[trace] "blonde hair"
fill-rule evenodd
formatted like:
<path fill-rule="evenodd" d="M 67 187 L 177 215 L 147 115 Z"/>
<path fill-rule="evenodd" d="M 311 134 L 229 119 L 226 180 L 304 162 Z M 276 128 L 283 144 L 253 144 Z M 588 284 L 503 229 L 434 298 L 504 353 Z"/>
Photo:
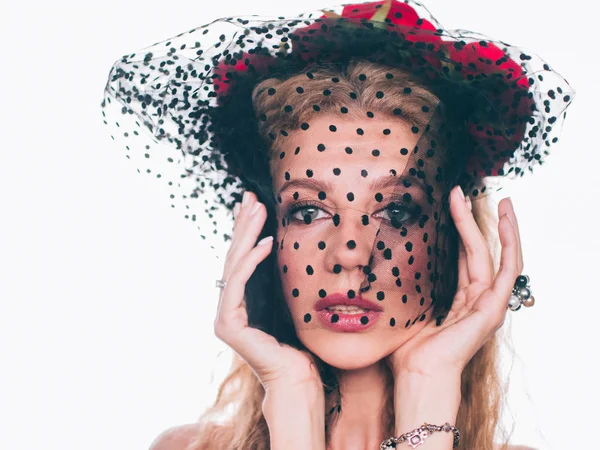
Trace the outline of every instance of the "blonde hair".
<path fill-rule="evenodd" d="M 311 71 L 311 80 L 303 72 L 286 79 L 269 78 L 259 83 L 254 89 L 252 96 L 256 114 L 260 120 L 259 131 L 275 152 L 283 136 L 280 130 L 292 130 L 318 112 L 312 106 L 318 104 L 321 111 L 340 111 L 340 107 L 348 103 L 349 92 L 355 93 L 358 107 L 347 112 L 350 119 L 355 113 L 364 119 L 364 111 L 375 111 L 382 107 L 388 111 L 398 108 L 402 111 L 401 118 L 421 127 L 429 121 L 421 109 L 424 104 L 439 107 L 439 99 L 409 74 L 403 71 L 364 60 L 353 60 L 344 71 L 324 66 Z M 249 366 L 234 352 L 233 362 L 229 373 L 220 385 L 215 401 L 199 418 L 196 436 L 185 450 L 220 449 L 243 450 L 269 450 L 269 430 L 262 413 L 264 389 Z M 498 332 L 481 347 L 464 369 L 461 379 L 461 400 L 456 425 L 461 434 L 460 449 L 493 450 L 496 430 L 502 431 L 502 450 L 507 450 L 508 440 L 499 420 L 508 383 L 501 383 L 500 352 L 500 338 Z M 497 234 L 497 216 L 495 203 L 490 196 L 472 200 L 474 217 L 489 246 L 495 274 L 498 270 L 500 245 Z M 384 427 L 391 436 L 394 432 L 393 379 L 388 371 L 389 384 L 388 399 L 384 414 Z M 384 103 L 380 98 L 374 101 L 376 91 L 395 92 L 406 87 L 413 89 L 411 96 L 385 95 Z M 337 417 L 336 411 L 329 415 L 328 411 L 332 409 L 332 401 L 326 401 L 326 429 L 330 431 Z M 306 81 L 310 81 L 310 89 L 305 90 L 304 95 L 294 95 L 296 87 Z M 361 73 L 367 77 L 368 83 L 358 82 Z M 292 113 L 282 113 L 285 104 L 292 108 Z M 324 89 L 330 89 L 329 96 L 323 97 Z M 260 95 L 271 88 L 270 95 Z M 332 90 L 332 78 L 337 79 Z"/>

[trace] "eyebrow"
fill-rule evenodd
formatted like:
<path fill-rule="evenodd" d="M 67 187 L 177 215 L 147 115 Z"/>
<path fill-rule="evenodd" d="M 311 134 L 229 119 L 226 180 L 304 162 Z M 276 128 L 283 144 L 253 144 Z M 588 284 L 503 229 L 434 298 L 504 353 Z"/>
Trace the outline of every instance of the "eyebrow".
<path fill-rule="evenodd" d="M 400 176 L 400 177 L 388 175 L 389 176 L 382 176 L 373 180 L 369 185 L 369 190 L 382 190 L 388 187 L 398 185 L 403 180 L 408 180 L 412 185 L 416 185 L 426 193 L 427 190 L 424 184 L 420 179 L 413 176 Z M 314 179 L 293 179 L 284 183 L 278 194 L 279 195 L 283 192 L 293 187 L 306 189 L 318 192 L 323 191 L 330 191 L 334 189 L 334 183 L 330 182 L 326 182 Z"/>

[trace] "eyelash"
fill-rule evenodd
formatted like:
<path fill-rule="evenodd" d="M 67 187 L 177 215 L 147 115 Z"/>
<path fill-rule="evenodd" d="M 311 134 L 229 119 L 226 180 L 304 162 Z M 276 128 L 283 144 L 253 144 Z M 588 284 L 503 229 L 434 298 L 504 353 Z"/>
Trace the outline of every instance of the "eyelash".
<path fill-rule="evenodd" d="M 394 204 L 393 209 L 400 209 L 409 213 L 412 215 L 409 219 L 400 220 L 401 223 L 411 223 L 417 220 L 419 207 L 408 208 L 400 204 L 400 202 L 396 199 L 392 199 L 387 206 L 375 212 L 378 212 L 386 210 L 390 210 L 389 206 L 393 203 Z M 289 206 L 287 213 L 287 217 L 292 220 L 300 222 L 304 221 L 300 219 L 293 218 L 293 215 L 297 212 L 309 206 L 327 212 L 327 211 L 320 207 L 318 203 L 311 201 L 302 201 Z M 382 219 L 390 222 L 390 219 Z"/>

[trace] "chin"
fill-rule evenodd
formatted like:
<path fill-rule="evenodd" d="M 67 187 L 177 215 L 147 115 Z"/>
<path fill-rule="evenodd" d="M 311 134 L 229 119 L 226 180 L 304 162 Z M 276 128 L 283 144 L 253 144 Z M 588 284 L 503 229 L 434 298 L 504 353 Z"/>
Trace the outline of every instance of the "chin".
<path fill-rule="evenodd" d="M 341 370 L 356 370 L 368 367 L 378 362 L 390 354 L 392 350 L 387 351 L 390 344 L 389 339 L 387 341 L 383 340 L 381 335 L 366 333 L 346 333 L 334 332 L 327 330 L 306 330 L 299 333 L 299 338 L 308 349 L 326 363 Z"/>

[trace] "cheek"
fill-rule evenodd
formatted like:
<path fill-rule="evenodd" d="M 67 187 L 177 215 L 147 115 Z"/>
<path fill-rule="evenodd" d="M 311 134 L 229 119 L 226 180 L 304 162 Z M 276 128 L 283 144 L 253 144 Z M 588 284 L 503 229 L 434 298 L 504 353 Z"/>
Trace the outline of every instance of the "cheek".
<path fill-rule="evenodd" d="M 285 298 L 297 308 L 312 304 L 319 293 L 316 288 L 323 287 L 324 280 L 319 280 L 321 274 L 323 274 L 324 262 L 324 252 L 313 250 L 310 245 L 311 241 L 290 239 L 289 235 L 283 239 L 283 247 L 280 240 L 277 256 L 277 262 Z"/>
<path fill-rule="evenodd" d="M 433 285 L 431 273 L 434 269 L 427 254 L 429 245 L 433 254 L 433 247 L 428 243 L 423 242 L 423 229 L 419 228 L 413 232 L 409 231 L 402 240 L 386 250 L 391 250 L 391 259 L 387 259 L 381 251 L 375 250 L 372 259 L 371 274 L 370 291 L 368 295 L 381 301 L 383 306 L 387 308 L 387 312 L 393 314 L 396 320 L 401 319 L 396 315 L 401 312 L 404 318 L 417 315 L 418 311 L 430 305 L 431 299 L 430 293 Z"/>

